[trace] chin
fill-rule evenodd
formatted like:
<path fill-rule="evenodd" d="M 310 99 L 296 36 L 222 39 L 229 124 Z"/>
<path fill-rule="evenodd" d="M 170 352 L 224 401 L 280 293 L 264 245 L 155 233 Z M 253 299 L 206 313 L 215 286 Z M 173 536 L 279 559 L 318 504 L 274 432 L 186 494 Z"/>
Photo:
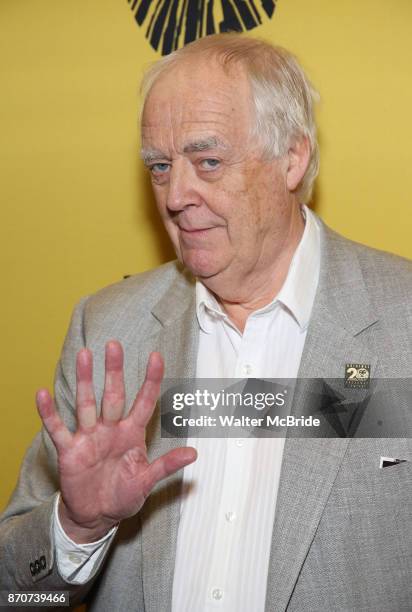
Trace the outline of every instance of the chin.
<path fill-rule="evenodd" d="M 188 268 L 193 275 L 199 277 L 200 279 L 205 278 L 209 278 L 219 273 L 222 268 L 222 264 L 219 265 L 215 254 L 214 256 L 209 252 L 201 251 L 199 252 L 182 253 L 182 261 L 186 268 Z"/>

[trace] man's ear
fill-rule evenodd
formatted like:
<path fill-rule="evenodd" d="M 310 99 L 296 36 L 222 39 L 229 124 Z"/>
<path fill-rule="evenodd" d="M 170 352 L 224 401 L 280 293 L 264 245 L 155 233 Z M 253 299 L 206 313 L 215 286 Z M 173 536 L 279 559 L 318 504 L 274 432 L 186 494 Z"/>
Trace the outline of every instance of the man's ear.
<path fill-rule="evenodd" d="M 295 141 L 290 147 L 287 153 L 288 165 L 286 176 L 286 184 L 290 192 L 294 191 L 300 183 L 305 173 L 309 163 L 310 153 L 310 147 L 308 137 L 304 137 L 299 140 Z"/>

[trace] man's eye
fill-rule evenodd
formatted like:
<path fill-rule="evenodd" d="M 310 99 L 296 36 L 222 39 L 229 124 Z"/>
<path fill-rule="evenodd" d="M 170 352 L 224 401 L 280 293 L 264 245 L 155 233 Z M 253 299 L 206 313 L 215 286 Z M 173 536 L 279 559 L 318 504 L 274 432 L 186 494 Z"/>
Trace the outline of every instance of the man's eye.
<path fill-rule="evenodd" d="M 169 168 L 169 164 L 165 163 L 155 163 L 150 166 L 150 171 L 155 174 L 164 174 L 168 172 Z"/>
<path fill-rule="evenodd" d="M 217 168 L 220 164 L 220 160 L 213 158 L 208 158 L 201 161 L 200 164 L 203 170 L 213 170 Z"/>

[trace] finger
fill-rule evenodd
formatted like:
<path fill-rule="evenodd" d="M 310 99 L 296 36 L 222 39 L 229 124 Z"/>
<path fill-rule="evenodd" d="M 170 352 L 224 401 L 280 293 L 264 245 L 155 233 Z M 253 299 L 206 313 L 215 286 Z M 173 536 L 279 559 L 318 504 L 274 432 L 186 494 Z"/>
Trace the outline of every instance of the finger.
<path fill-rule="evenodd" d="M 39 414 L 44 426 L 55 446 L 57 451 L 60 451 L 68 447 L 71 443 L 72 439 L 72 435 L 63 422 L 56 410 L 54 402 L 47 389 L 42 389 L 36 392 L 36 403 Z"/>
<path fill-rule="evenodd" d="M 143 484 L 144 491 L 146 496 L 151 492 L 156 483 L 186 466 L 194 462 L 197 458 L 197 450 L 191 447 L 185 447 L 183 448 L 175 448 L 157 459 L 150 465 L 145 473 Z"/>
<path fill-rule="evenodd" d="M 115 341 L 111 341 L 106 344 L 105 363 L 105 380 L 102 404 L 102 413 L 103 421 L 107 423 L 118 421 L 122 416 L 124 408 L 125 398 L 124 378 L 123 369 L 123 350 L 120 342 Z"/>
<path fill-rule="evenodd" d="M 83 349 L 78 352 L 76 362 L 76 378 L 77 382 L 76 397 L 76 408 L 78 425 L 80 429 L 89 429 L 94 427 L 97 419 L 96 414 L 96 405 L 93 384 L 93 357 L 91 351 L 87 349 Z"/>
<path fill-rule="evenodd" d="M 154 411 L 156 403 L 160 393 L 161 383 L 163 378 L 164 368 L 163 360 L 160 353 L 154 352 L 150 354 L 146 370 L 145 380 L 137 395 L 131 411 L 131 415 L 136 425 L 140 427 L 146 427 Z"/>

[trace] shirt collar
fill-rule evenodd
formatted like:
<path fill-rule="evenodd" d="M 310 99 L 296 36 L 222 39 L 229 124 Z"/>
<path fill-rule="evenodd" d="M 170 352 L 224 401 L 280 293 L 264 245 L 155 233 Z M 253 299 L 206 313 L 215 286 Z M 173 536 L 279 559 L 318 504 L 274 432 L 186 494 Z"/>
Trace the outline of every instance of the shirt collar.
<path fill-rule="evenodd" d="M 319 277 L 320 261 L 320 242 L 319 229 L 315 216 L 310 209 L 303 205 L 302 210 L 305 220 L 305 228 L 300 242 L 294 254 L 284 283 L 278 294 L 271 303 L 256 311 L 251 316 L 265 313 L 275 309 L 280 302 L 290 314 L 294 317 L 302 331 L 306 329 L 309 323 Z M 207 333 L 212 333 L 213 320 L 228 318 L 216 298 L 200 281 L 196 279 L 196 311 L 199 324 L 202 330 Z"/>
<path fill-rule="evenodd" d="M 199 324 L 202 330 L 206 333 L 211 333 L 212 331 L 213 320 L 223 319 L 227 319 L 228 317 L 215 297 L 200 281 L 196 279 L 196 311 Z"/>
<path fill-rule="evenodd" d="M 282 303 L 291 313 L 297 321 L 302 331 L 308 326 L 317 288 L 319 278 L 320 262 L 320 233 L 315 216 L 309 208 L 303 205 L 302 210 L 306 220 L 304 233 L 292 259 L 286 279 L 279 293 L 275 299 Z"/>

